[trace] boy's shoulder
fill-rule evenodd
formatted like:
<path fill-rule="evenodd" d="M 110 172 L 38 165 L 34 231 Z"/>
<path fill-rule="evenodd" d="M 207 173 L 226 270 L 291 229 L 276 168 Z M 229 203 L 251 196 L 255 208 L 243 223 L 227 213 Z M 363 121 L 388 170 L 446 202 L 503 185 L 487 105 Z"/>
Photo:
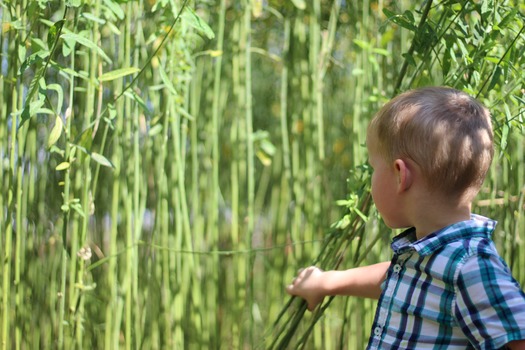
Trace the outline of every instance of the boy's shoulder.
<path fill-rule="evenodd" d="M 428 272 L 448 284 L 457 284 L 457 280 L 466 273 L 473 274 L 483 274 L 490 270 L 498 271 L 498 276 L 502 273 L 510 276 L 511 272 L 504 260 L 501 258 L 491 237 L 496 224 L 493 220 L 473 214 L 470 220 L 459 222 L 429 235 L 419 240 L 412 240 L 410 230 L 397 237 L 392 244 L 393 251 L 398 254 L 403 261 L 403 253 L 410 253 L 405 257 Z"/>
<path fill-rule="evenodd" d="M 408 251 L 416 251 L 418 255 L 423 257 L 437 254 L 442 255 L 447 255 L 456 260 L 475 254 L 498 254 L 491 237 L 496 225 L 496 221 L 490 219 L 476 214 L 472 214 L 470 220 L 461 221 L 453 224 L 426 236 L 416 241 L 414 230 L 408 230 L 393 239 L 392 248 L 394 252 L 399 254 Z"/>

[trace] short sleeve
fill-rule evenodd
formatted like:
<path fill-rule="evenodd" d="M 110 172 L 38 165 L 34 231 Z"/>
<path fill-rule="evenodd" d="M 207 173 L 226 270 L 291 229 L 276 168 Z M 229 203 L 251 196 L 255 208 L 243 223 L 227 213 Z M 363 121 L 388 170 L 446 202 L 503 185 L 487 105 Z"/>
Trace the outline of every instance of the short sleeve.
<path fill-rule="evenodd" d="M 468 339 L 476 349 L 498 349 L 504 347 L 509 342 L 513 340 L 525 339 L 525 294 L 511 274 L 509 269 L 499 256 L 493 253 L 479 253 L 468 258 L 459 270 L 457 275 L 455 308 L 454 313 L 459 325 Z"/>

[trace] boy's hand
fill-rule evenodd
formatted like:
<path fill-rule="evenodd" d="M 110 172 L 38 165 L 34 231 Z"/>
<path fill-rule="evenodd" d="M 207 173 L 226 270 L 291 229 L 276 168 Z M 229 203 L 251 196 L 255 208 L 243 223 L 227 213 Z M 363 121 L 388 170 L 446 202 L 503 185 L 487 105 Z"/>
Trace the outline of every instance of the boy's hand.
<path fill-rule="evenodd" d="M 324 271 L 314 266 L 312 266 L 299 270 L 297 277 L 293 280 L 291 284 L 286 287 L 286 292 L 291 295 L 298 296 L 306 300 L 307 304 L 308 310 L 313 311 L 317 305 L 323 301 L 325 295 L 323 291 L 323 277 Z"/>

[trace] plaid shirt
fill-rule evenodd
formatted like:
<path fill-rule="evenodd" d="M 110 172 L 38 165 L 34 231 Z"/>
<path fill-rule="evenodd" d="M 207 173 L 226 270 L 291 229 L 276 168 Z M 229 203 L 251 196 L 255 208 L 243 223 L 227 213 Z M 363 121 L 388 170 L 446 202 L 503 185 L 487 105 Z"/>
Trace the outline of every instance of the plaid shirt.
<path fill-rule="evenodd" d="M 499 349 L 512 340 L 525 339 L 525 294 L 498 253 L 490 237 L 496 222 L 474 214 L 470 220 L 457 223 L 417 240 L 414 229 L 410 229 L 395 237 L 392 243 L 394 255 L 383 285 L 367 349 Z"/>

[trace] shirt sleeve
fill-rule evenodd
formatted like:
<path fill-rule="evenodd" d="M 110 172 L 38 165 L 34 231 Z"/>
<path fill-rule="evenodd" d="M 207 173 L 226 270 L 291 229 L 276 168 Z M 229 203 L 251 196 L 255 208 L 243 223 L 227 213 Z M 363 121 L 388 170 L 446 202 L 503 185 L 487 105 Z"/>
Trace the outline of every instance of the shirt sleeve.
<path fill-rule="evenodd" d="M 525 339 L 525 294 L 511 274 L 510 270 L 500 257 L 496 254 L 478 253 L 468 258 L 459 270 L 457 275 L 455 308 L 454 313 L 459 325 L 466 336 L 476 349 L 497 349 L 502 348 L 509 342 L 513 340 Z"/>

